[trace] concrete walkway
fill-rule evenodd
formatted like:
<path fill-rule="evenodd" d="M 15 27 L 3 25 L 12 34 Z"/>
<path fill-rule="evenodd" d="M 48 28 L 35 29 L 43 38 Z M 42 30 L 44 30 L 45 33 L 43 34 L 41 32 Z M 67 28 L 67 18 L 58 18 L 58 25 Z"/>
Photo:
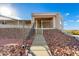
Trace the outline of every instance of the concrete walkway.
<path fill-rule="evenodd" d="M 33 46 L 32 45 L 31 50 L 36 56 L 50 56 L 50 52 L 47 51 L 45 47 L 41 46 Z"/>
<path fill-rule="evenodd" d="M 35 38 L 32 45 L 31 50 L 36 56 L 50 56 L 51 54 L 46 42 L 43 36 L 44 35 L 37 34 L 35 37 Z"/>

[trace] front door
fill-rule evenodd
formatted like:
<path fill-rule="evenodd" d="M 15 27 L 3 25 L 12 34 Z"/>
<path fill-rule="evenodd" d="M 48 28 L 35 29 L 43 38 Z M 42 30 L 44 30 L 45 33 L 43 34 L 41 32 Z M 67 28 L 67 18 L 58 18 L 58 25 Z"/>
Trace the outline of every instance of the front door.
<path fill-rule="evenodd" d="M 41 19 L 37 19 L 36 22 L 36 34 L 42 34 L 42 30 L 41 27 L 42 29 L 41 24 Z"/>
<path fill-rule="evenodd" d="M 37 28 L 41 28 L 41 20 L 37 20 Z"/>

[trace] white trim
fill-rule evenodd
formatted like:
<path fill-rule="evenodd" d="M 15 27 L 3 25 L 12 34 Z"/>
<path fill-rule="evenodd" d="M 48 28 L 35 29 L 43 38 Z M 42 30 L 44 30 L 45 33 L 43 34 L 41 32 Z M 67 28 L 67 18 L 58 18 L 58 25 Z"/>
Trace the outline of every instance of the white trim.
<path fill-rule="evenodd" d="M 56 29 L 54 28 L 34 28 L 37 29 Z"/>
<path fill-rule="evenodd" d="M 54 12 L 56 13 L 32 13 L 33 16 L 52 16 L 57 14 L 59 12 Z"/>
<path fill-rule="evenodd" d="M 55 22 L 55 15 L 53 18 L 53 28 L 55 28 L 56 27 Z"/>
<path fill-rule="evenodd" d="M 5 24 L 0 24 L 0 28 L 31 28 L 31 26 L 27 26 L 21 25 L 17 25 Z"/>

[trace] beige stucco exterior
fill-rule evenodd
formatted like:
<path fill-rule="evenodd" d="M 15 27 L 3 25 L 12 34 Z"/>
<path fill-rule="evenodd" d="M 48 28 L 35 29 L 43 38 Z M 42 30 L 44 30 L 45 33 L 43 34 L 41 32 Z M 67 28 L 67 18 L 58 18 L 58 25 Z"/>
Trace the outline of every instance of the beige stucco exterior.
<path fill-rule="evenodd" d="M 0 17 L 1 18 L 0 21 L 0 28 L 3 28 L 4 25 L 4 28 L 9 26 L 10 27 L 12 28 L 12 26 L 16 26 L 14 27 L 18 26 L 18 28 L 23 27 L 28 28 L 32 26 L 34 23 L 34 28 L 37 29 L 61 29 L 59 30 L 63 29 L 62 20 L 61 15 L 58 13 L 33 13 L 32 16 L 32 20 L 19 20 L 11 18 L 7 18 L 3 17 L 5 18 Z"/>
<path fill-rule="evenodd" d="M 35 23 L 35 28 L 38 29 L 61 29 L 59 30 L 63 29 L 62 24 L 62 19 L 59 13 L 36 13 L 38 14 L 33 13 L 32 16 L 33 16 L 33 20 Z"/>

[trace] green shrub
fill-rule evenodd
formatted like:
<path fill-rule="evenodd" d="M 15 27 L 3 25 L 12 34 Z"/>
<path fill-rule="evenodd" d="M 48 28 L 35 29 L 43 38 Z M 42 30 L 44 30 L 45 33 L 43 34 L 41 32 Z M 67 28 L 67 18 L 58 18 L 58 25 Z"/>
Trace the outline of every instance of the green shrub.
<path fill-rule="evenodd" d="M 79 30 L 65 30 L 65 32 L 71 34 L 75 35 L 79 35 Z"/>

